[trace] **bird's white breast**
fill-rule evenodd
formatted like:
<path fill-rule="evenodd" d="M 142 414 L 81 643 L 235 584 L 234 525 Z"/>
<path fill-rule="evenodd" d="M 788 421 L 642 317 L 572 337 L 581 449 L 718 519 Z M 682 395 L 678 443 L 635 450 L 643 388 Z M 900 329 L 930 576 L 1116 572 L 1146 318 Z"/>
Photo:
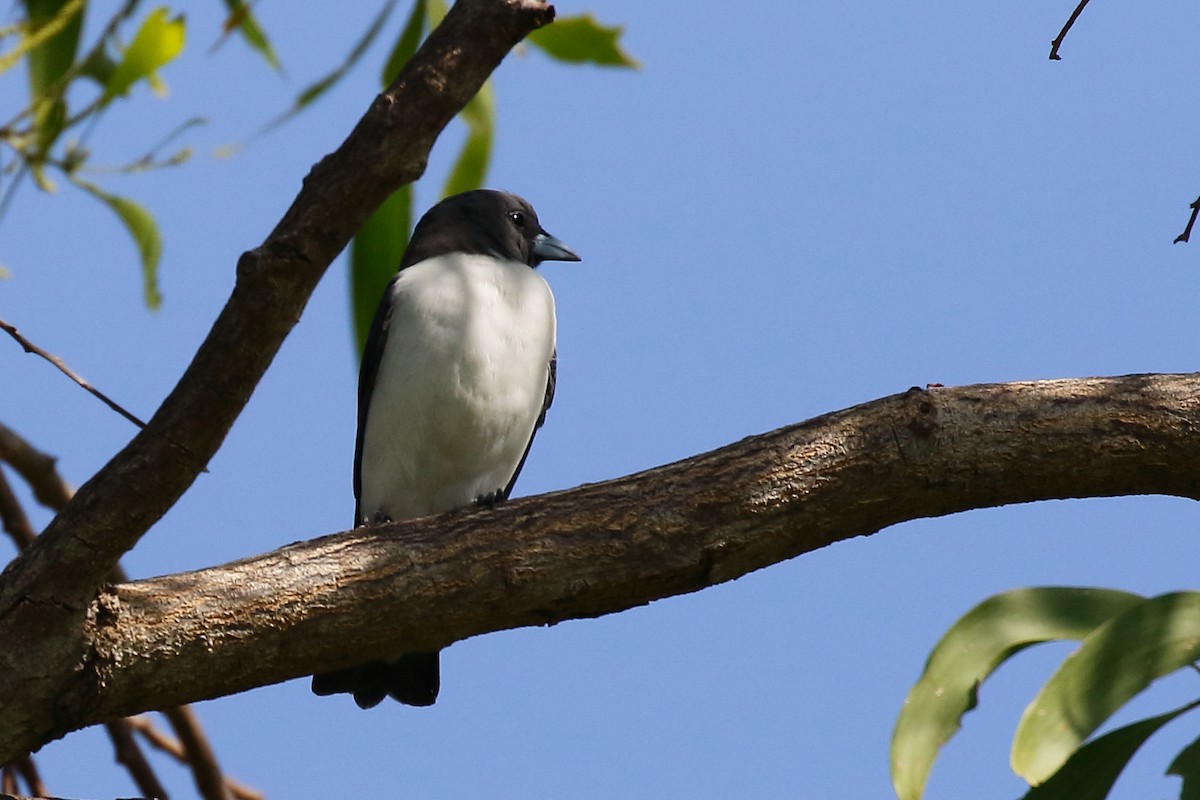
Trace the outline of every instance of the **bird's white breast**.
<path fill-rule="evenodd" d="M 379 512 L 397 520 L 441 512 L 470 503 L 479 496 L 505 488 L 517 468 L 542 409 L 556 334 L 554 299 L 544 278 L 525 263 L 461 254 L 436 257 L 405 268 L 390 288 L 393 309 L 366 421 L 361 464 L 361 513 L 369 519 Z"/>

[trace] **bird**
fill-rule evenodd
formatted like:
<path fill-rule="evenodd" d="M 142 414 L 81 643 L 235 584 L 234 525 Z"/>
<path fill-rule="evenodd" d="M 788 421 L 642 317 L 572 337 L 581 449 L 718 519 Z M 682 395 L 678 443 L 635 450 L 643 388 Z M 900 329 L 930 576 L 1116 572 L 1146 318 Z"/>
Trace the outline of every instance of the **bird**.
<path fill-rule="evenodd" d="M 544 261 L 581 261 L 573 249 L 543 229 L 531 204 L 513 193 L 480 188 L 446 197 L 426 212 L 415 227 L 397 271 L 384 292 L 366 339 L 358 380 L 358 418 L 353 475 L 355 527 L 433 515 L 470 505 L 491 506 L 508 499 L 554 397 L 557 374 L 555 297 L 537 268 Z M 321 696 L 348 692 L 362 709 L 374 707 L 388 695 L 406 705 L 432 706 L 440 689 L 440 653 L 418 652 L 313 676 L 312 691 Z"/>

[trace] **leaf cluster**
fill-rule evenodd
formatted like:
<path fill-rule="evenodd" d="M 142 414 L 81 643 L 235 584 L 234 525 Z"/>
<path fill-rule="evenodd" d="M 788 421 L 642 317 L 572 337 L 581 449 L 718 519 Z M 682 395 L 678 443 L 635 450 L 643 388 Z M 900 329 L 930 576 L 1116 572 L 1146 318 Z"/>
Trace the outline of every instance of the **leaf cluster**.
<path fill-rule="evenodd" d="M 1149 598 L 1107 588 L 1042 587 L 1017 590 L 988 598 L 957 621 L 933 649 L 922 675 L 909 693 L 894 730 L 891 751 L 891 774 L 899 800 L 920 800 L 937 751 L 957 732 L 963 715 L 977 706 L 979 686 L 1005 661 L 1031 645 L 1058 640 L 1077 640 L 1081 646 L 1064 660 L 1023 713 L 1012 742 L 1012 769 L 1031 785 L 1026 800 L 1103 800 L 1140 746 L 1165 725 L 1200 705 L 1200 697 L 1175 709 L 1095 735 L 1115 713 L 1157 679 L 1182 669 L 1191 669 L 1200 655 L 1200 592 L 1177 592 Z M 1199 738 L 1183 749 L 1167 768 L 1168 774 L 1183 777 L 1180 798 L 1200 798 L 1200 742 Z"/>
<path fill-rule="evenodd" d="M 28 79 L 28 103 L 0 128 L 0 145 L 13 151 L 7 170 L 12 176 L 0 202 L 0 218 L 26 175 L 43 191 L 56 192 L 55 174 L 101 202 L 113 212 L 135 242 L 142 270 L 145 302 L 152 310 L 161 304 L 157 275 L 163 241 L 153 215 L 133 199 L 116 194 L 84 176 L 91 162 L 86 140 L 105 110 L 144 84 L 163 97 L 166 88 L 159 72 L 183 52 L 187 24 L 183 16 L 162 5 L 139 17 L 137 0 L 128 0 L 107 19 L 96 39 L 84 46 L 84 20 L 91 6 L 86 0 L 22 0 L 23 18 L 0 34 L 14 43 L 0 53 L 0 75 L 25 62 Z M 360 346 L 375 306 L 401 257 L 412 223 L 412 189 L 409 184 L 381 206 L 351 247 L 352 310 Z M 622 28 L 600 24 L 590 13 L 562 19 L 527 39 L 531 45 L 558 62 L 631 68 L 638 65 L 618 44 Z M 489 81 L 459 116 L 467 132 L 454 163 L 441 188 L 444 195 L 482 186 L 486 176 L 495 133 L 496 98 Z M 263 127 L 263 133 L 291 120 L 336 86 L 359 62 L 385 30 L 399 0 L 387 0 L 338 65 L 299 92 L 289 108 Z M 447 0 L 415 0 L 381 70 L 382 84 L 388 86 L 447 11 Z M 227 13 L 220 43 L 236 32 L 274 70 L 283 66 L 262 25 L 243 0 L 223 0 Z M 185 130 L 204 121 L 191 118 L 143 155 L 115 169 L 126 174 L 183 163 L 192 156 L 191 148 L 182 147 L 165 156 L 160 153 Z"/>
<path fill-rule="evenodd" d="M 26 68 L 28 97 L 26 105 L 0 127 L 0 145 L 13 152 L 5 171 L 11 175 L 0 205 L 2 215 L 26 176 L 42 191 L 55 192 L 58 188 L 52 172 L 107 206 L 131 235 L 137 247 L 144 278 L 144 295 L 147 305 L 155 309 L 161 302 L 156 276 L 162 248 L 161 237 L 152 215 L 134 200 L 114 194 L 83 176 L 91 158 L 86 142 L 104 112 L 143 83 L 162 96 L 166 88 L 158 72 L 182 52 L 185 41 L 185 18 L 162 5 L 139 17 L 137 0 L 127 0 L 105 22 L 95 39 L 85 45 L 83 34 L 85 19 L 90 7 L 86 0 L 22 0 L 23 18 L 2 32 L 13 43 L 0 54 L 0 75 L 24 63 Z M 184 147 L 164 157 L 158 154 L 177 134 L 196 122 L 191 120 L 142 156 L 117 168 L 121 172 L 133 172 L 182 163 L 190 157 L 190 150 Z"/>

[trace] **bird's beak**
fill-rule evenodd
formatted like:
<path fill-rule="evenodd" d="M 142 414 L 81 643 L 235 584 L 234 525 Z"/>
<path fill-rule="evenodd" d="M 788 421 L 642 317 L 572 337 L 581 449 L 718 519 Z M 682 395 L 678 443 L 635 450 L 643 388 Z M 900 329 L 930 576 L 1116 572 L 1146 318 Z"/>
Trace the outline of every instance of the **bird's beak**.
<path fill-rule="evenodd" d="M 543 231 L 534 237 L 532 252 L 538 261 L 581 261 L 580 257 L 566 244 L 560 240 Z"/>

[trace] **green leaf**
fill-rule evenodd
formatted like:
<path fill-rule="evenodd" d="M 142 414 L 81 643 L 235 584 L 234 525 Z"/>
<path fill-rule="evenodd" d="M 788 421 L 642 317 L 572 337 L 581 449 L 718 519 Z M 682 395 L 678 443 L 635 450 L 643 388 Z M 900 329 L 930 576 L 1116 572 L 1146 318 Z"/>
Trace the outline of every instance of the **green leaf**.
<path fill-rule="evenodd" d="M 35 103 L 61 94 L 63 86 L 58 85 L 72 65 L 76 56 L 85 6 L 84 0 L 23 0 L 29 28 L 14 50 L 0 58 L 0 74 L 11 67 L 23 53 L 28 52 L 28 77 L 31 95 Z"/>
<path fill-rule="evenodd" d="M 43 158 L 53 145 L 62 131 L 67 117 L 67 105 L 61 98 L 48 98 L 36 104 L 34 115 L 34 127 L 36 147 L 36 153 Z"/>
<path fill-rule="evenodd" d="M 495 97 L 492 83 L 489 78 L 460 113 L 459 117 L 468 127 L 467 137 L 443 187 L 443 197 L 482 186 L 488 167 L 493 139 L 495 116 Z"/>
<path fill-rule="evenodd" d="M 405 185 L 390 196 L 367 221 L 352 240 L 350 250 L 350 287 L 353 321 L 358 355 L 362 351 L 377 307 L 388 283 L 398 268 L 408 242 L 412 219 L 412 185 Z M 394 44 L 381 74 L 381 83 L 386 88 L 396 77 L 419 47 L 428 17 L 426 0 L 414 0 L 413 6 L 399 36 Z"/>
<path fill-rule="evenodd" d="M 19 53 L 23 48 L 28 49 L 28 77 L 30 89 L 36 160 L 43 159 L 61 133 L 67 116 L 67 107 L 63 97 L 65 86 L 64 79 L 74 62 L 80 37 L 84 4 L 76 0 L 25 0 L 25 7 L 30 29 L 14 53 Z M 0 73 L 6 67 L 0 66 Z"/>
<path fill-rule="evenodd" d="M 424 0 L 414 0 L 413 6 L 409 16 L 385 64 L 381 77 L 382 85 L 386 88 L 393 82 L 403 68 L 415 53 L 425 31 L 426 13 L 426 6 Z"/>
<path fill-rule="evenodd" d="M 363 35 L 354 46 L 344 61 L 336 68 L 301 91 L 289 109 L 268 123 L 259 131 L 259 135 L 275 128 L 294 117 L 326 92 L 345 76 L 358 62 L 382 29 L 395 5 L 397 0 L 388 0 Z"/>
<path fill-rule="evenodd" d="M 42 191 L 51 194 L 57 192 L 57 186 L 45 173 L 44 164 L 39 161 L 31 161 L 26 162 L 26 166 L 36 186 Z"/>
<path fill-rule="evenodd" d="M 1180 791 L 1179 800 L 1200 800 L 1200 739 L 1196 739 L 1182 750 L 1175 758 L 1168 767 L 1167 774 L 1181 777 L 1184 781 Z"/>
<path fill-rule="evenodd" d="M 214 45 L 213 50 L 222 44 L 232 31 L 237 30 L 249 46 L 258 53 L 273 69 L 280 71 L 282 66 L 274 49 L 254 15 L 249 4 L 240 0 L 222 0 L 230 14 L 224 24 L 224 32 L 220 40 Z"/>
<path fill-rule="evenodd" d="M 989 598 L 964 615 L 944 635 L 932 651 L 921 676 L 907 696 L 892 737 L 890 760 L 893 784 L 899 800 L 917 800 L 921 797 L 931 768 L 940 747 L 959 729 L 961 717 L 977 705 L 977 687 L 1004 661 L 1027 646 L 1056 639 L 1080 639 L 1118 613 L 1142 601 L 1139 596 L 1113 590 L 1047 587 L 1016 590 Z"/>
<path fill-rule="evenodd" d="M 430 29 L 437 27 L 445 16 L 448 10 L 448 6 L 445 0 L 424 0 L 426 8 L 426 15 L 428 19 Z"/>
<path fill-rule="evenodd" d="M 95 48 L 80 66 L 79 71 L 81 75 L 94 81 L 102 87 L 106 87 L 111 79 L 117 65 L 104 48 Z"/>
<path fill-rule="evenodd" d="M 1123 769 L 1149 737 L 1170 721 L 1200 705 L 1200 701 L 1195 701 L 1165 714 L 1141 720 L 1112 731 L 1082 746 L 1047 780 L 1026 793 L 1023 800 L 1105 800 Z"/>
<path fill-rule="evenodd" d="M 117 96 L 126 94 L 131 87 L 140 80 L 147 80 L 154 88 L 156 79 L 155 72 L 176 57 L 182 51 L 185 37 L 185 25 L 182 15 L 169 19 L 167 7 L 159 7 L 150 13 L 113 70 L 105 90 L 104 101 L 107 102 Z"/>
<path fill-rule="evenodd" d="M 1156 597 L 1139 603 L 1121 613 L 1086 637 L 1081 647 L 1061 664 L 1024 712 L 1014 739 L 1011 758 L 1013 769 L 1033 786 L 1049 778 L 1105 720 L 1153 681 L 1200 658 L 1200 592 L 1179 592 Z"/>
<path fill-rule="evenodd" d="M 552 58 L 571 63 L 588 63 L 604 66 L 611 66 L 637 69 L 641 65 L 620 47 L 618 40 L 623 32 L 623 26 L 606 26 L 597 21 L 592 14 L 559 18 L 551 24 L 533 31 L 526 39 L 529 43 L 539 48 Z"/>
<path fill-rule="evenodd" d="M 162 243 L 157 225 L 152 215 L 142 206 L 127 198 L 111 194 L 88 182 L 75 178 L 73 182 L 108 206 L 119 218 L 135 242 L 138 249 L 142 268 L 144 300 L 148 308 L 155 311 L 160 307 L 162 300 L 157 281 L 157 272 L 161 257 Z"/>
<path fill-rule="evenodd" d="M 412 186 L 406 184 L 384 201 L 358 232 L 350 244 L 350 280 L 351 298 L 358 353 L 362 350 L 374 315 L 387 284 L 400 265 L 401 258 L 408 242 L 412 211 Z"/>

